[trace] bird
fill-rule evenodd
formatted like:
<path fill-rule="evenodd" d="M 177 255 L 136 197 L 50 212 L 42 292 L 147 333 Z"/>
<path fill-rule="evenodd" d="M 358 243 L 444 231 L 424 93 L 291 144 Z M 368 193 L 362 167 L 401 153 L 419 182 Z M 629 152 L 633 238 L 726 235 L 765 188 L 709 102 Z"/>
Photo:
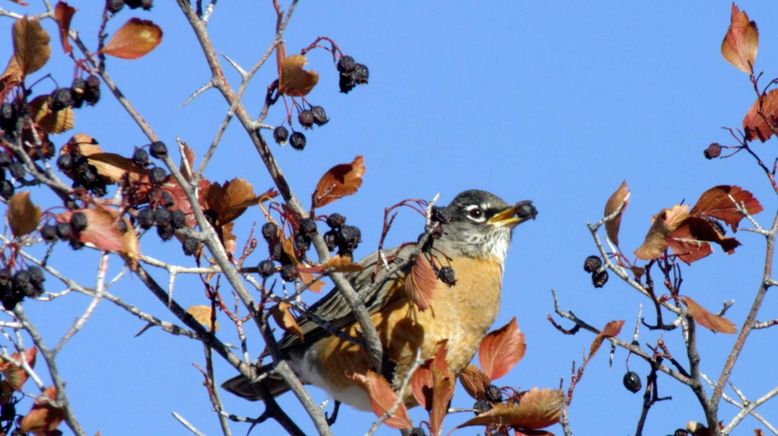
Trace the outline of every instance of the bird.
<path fill-rule="evenodd" d="M 440 230 L 430 241 L 429 254 L 455 271 L 455 281 L 449 285 L 437 279 L 429 307 L 422 310 L 409 297 L 404 285 L 411 268 L 405 268 L 388 277 L 377 278 L 375 272 L 385 267 L 384 260 L 391 259 L 394 265 L 405 261 L 414 253 L 415 244 L 373 253 L 360 262 L 362 269 L 346 276 L 365 304 L 380 339 L 383 352 L 382 373 L 396 390 L 418 357 L 424 360 L 432 358 L 440 341 L 447 341 L 446 363 L 454 375 L 458 375 L 469 363 L 498 313 L 505 260 L 515 226 L 530 219 L 535 219 L 537 211 L 530 200 L 509 204 L 496 195 L 486 191 L 473 189 L 459 193 L 447 206 L 440 208 Z M 286 332 L 278 342 L 280 353 L 303 383 L 317 386 L 325 390 L 335 400 L 362 410 L 371 410 L 369 395 L 363 386 L 355 381 L 353 374 L 364 374 L 373 367 L 368 352 L 360 342 L 360 328 L 350 307 L 336 287 L 296 319 L 303 334 L 299 336 Z M 280 377 L 272 374 L 272 363 L 257 368 L 258 377 L 252 381 L 240 374 L 221 385 L 229 392 L 250 400 L 260 400 L 263 393 L 278 396 L 290 389 Z M 407 406 L 417 405 L 408 386 L 402 395 Z M 372 284 L 381 279 L 380 286 Z"/>

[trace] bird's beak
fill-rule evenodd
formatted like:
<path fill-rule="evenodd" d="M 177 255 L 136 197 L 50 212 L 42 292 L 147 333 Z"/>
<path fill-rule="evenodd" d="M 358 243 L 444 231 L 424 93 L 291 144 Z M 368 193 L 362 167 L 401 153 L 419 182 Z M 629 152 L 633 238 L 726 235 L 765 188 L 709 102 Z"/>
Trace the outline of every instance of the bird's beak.
<path fill-rule="evenodd" d="M 521 223 L 530 219 L 535 219 L 537 212 L 531 201 L 525 200 L 508 207 L 492 216 L 487 222 L 497 227 L 505 227 L 512 228 Z"/>

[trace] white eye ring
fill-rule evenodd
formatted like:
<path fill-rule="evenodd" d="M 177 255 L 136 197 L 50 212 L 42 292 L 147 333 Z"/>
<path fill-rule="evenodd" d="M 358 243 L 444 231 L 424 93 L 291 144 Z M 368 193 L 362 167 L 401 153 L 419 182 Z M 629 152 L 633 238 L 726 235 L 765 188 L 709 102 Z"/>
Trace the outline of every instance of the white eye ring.
<path fill-rule="evenodd" d="M 486 219 L 484 210 L 480 206 L 476 205 L 470 205 L 465 208 L 467 212 L 467 217 L 472 220 L 476 222 L 481 223 L 485 221 Z"/>

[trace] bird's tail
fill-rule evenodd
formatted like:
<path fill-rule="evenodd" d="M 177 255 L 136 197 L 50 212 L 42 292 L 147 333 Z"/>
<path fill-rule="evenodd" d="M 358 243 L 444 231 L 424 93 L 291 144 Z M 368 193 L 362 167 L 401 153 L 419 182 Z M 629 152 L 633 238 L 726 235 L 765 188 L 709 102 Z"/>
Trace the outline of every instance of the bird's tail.
<path fill-rule="evenodd" d="M 290 389 L 281 377 L 275 376 L 270 374 L 273 365 L 264 365 L 257 370 L 258 375 L 266 375 L 259 382 L 252 382 L 243 375 L 239 375 L 228 380 L 222 384 L 222 387 L 229 392 L 246 399 L 253 401 L 261 400 L 263 397 L 263 391 L 268 394 L 274 397 L 282 394 Z"/>

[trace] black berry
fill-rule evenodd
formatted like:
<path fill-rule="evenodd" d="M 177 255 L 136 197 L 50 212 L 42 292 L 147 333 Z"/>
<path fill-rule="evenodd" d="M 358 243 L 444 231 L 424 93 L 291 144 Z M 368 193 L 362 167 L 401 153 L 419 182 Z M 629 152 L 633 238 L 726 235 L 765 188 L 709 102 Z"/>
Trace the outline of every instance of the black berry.
<path fill-rule="evenodd" d="M 594 287 L 599 288 L 603 287 L 609 279 L 608 272 L 605 270 L 595 273 L 592 274 L 592 282 L 594 286 Z"/>
<path fill-rule="evenodd" d="M 325 242 L 329 251 L 333 251 L 338 245 L 339 236 L 339 232 L 335 230 L 330 230 L 325 232 L 323 236 Z"/>
<path fill-rule="evenodd" d="M 200 246 L 200 242 L 193 238 L 186 238 L 182 244 L 182 248 L 185 255 L 189 256 L 195 254 Z"/>
<path fill-rule="evenodd" d="M 160 141 L 156 141 L 150 144 L 150 152 L 151 156 L 158 159 L 162 158 L 168 154 L 167 148 L 164 142 Z"/>
<path fill-rule="evenodd" d="M 96 104 L 100 98 L 100 80 L 98 76 L 94 75 L 89 75 L 85 81 L 85 86 L 83 95 L 83 99 L 87 104 L 92 105 Z"/>
<path fill-rule="evenodd" d="M 0 406 L 0 421 L 10 421 L 14 419 L 16 415 L 15 403 L 11 401 L 5 403 Z"/>
<path fill-rule="evenodd" d="M 494 403 L 501 402 L 503 398 L 502 391 L 497 386 L 493 385 L 489 385 L 485 391 L 485 396 L 487 400 Z"/>
<path fill-rule="evenodd" d="M 440 268 L 438 272 L 438 278 L 444 283 L 452 287 L 456 282 L 455 273 L 454 269 L 448 266 Z"/>
<path fill-rule="evenodd" d="M 279 240 L 279 229 L 276 224 L 271 222 L 266 222 L 262 227 L 261 232 L 264 239 L 269 243 L 275 242 Z"/>
<path fill-rule="evenodd" d="M 492 403 L 487 400 L 483 399 L 476 401 L 473 407 L 475 414 L 478 415 L 486 412 L 492 409 Z"/>
<path fill-rule="evenodd" d="M 343 215 L 336 213 L 332 213 L 326 218 L 326 223 L 330 228 L 335 229 L 342 227 L 346 223 L 346 219 Z"/>
<path fill-rule="evenodd" d="M 154 210 L 154 221 L 160 226 L 166 226 L 171 224 L 172 217 L 172 213 L 168 209 L 160 207 Z"/>
<path fill-rule="evenodd" d="M 15 162 L 10 165 L 10 172 L 13 178 L 19 181 L 23 180 L 27 173 L 27 171 L 24 164 L 20 162 Z"/>
<path fill-rule="evenodd" d="M 349 74 L 354 70 L 356 63 L 354 58 L 348 55 L 345 55 L 340 58 L 337 63 L 337 69 L 340 73 Z"/>
<path fill-rule="evenodd" d="M 165 182 L 167 178 L 167 173 L 163 168 L 159 167 L 153 167 L 150 172 L 150 179 L 153 184 L 159 185 Z"/>
<path fill-rule="evenodd" d="M 166 241 L 170 239 L 174 236 L 174 230 L 172 226 L 173 225 L 167 224 L 169 225 L 159 225 L 156 227 L 158 236 L 164 241 Z"/>
<path fill-rule="evenodd" d="M 329 120 L 326 113 L 325 109 L 321 106 L 313 106 L 311 110 L 313 117 L 313 122 L 318 126 L 326 124 Z"/>
<path fill-rule="evenodd" d="M 73 154 L 69 153 L 63 153 L 58 157 L 57 162 L 57 167 L 64 171 L 72 169 L 74 166 L 74 158 Z"/>
<path fill-rule="evenodd" d="M 302 110 L 298 115 L 298 120 L 299 124 L 305 128 L 311 128 L 314 123 L 314 116 L 311 110 Z"/>
<path fill-rule="evenodd" d="M 288 264 L 282 266 L 280 271 L 280 275 L 283 280 L 287 282 L 291 282 L 295 280 L 298 276 L 298 270 L 294 265 Z"/>
<path fill-rule="evenodd" d="M 425 430 L 421 427 L 413 427 L 408 431 L 407 435 L 410 436 L 426 436 L 426 434 Z"/>
<path fill-rule="evenodd" d="M 147 207 L 139 210 L 137 215 L 136 220 L 141 228 L 147 229 L 153 226 L 154 222 L 154 213 L 152 209 Z"/>
<path fill-rule="evenodd" d="M 136 9 L 142 6 L 142 0 L 125 0 L 126 5 L 130 8 L 132 9 Z"/>
<path fill-rule="evenodd" d="M 642 389 L 642 383 L 640 377 L 636 373 L 632 371 L 628 371 L 623 377 L 623 381 L 624 387 L 632 393 L 636 393 Z"/>
<path fill-rule="evenodd" d="M 72 237 L 72 229 L 69 223 L 57 223 L 56 228 L 57 236 L 62 240 L 70 240 Z"/>
<path fill-rule="evenodd" d="M 289 138 L 289 132 L 287 128 L 283 126 L 277 126 L 273 131 L 273 137 L 275 142 L 279 144 L 285 143 Z"/>
<path fill-rule="evenodd" d="M 142 166 L 146 166 L 149 161 L 149 157 L 148 153 L 145 149 L 141 148 L 135 148 L 132 158 L 132 161 L 136 164 Z"/>
<path fill-rule="evenodd" d="M 56 112 L 61 110 L 67 107 L 72 107 L 74 103 L 73 92 L 70 88 L 57 88 L 50 94 L 49 99 L 49 105 L 52 110 Z"/>
<path fill-rule="evenodd" d="M 76 212 L 71 215 L 70 222 L 71 227 L 74 231 L 79 232 L 87 228 L 88 222 L 87 218 L 85 214 L 81 212 Z"/>
<path fill-rule="evenodd" d="M 367 84 L 369 77 L 369 71 L 366 65 L 357 63 L 352 74 L 353 74 L 356 84 Z"/>
<path fill-rule="evenodd" d="M 600 269 L 602 265 L 602 261 L 599 256 L 591 255 L 586 258 L 583 266 L 584 270 L 589 273 L 593 273 Z"/>
<path fill-rule="evenodd" d="M 300 132 L 294 131 L 290 137 L 289 142 L 292 147 L 297 150 L 303 150 L 306 144 L 306 138 L 304 134 Z"/>
<path fill-rule="evenodd" d="M 317 233 L 317 228 L 315 220 L 309 218 L 305 218 L 300 221 L 298 233 L 309 239 L 313 238 Z"/>
<path fill-rule="evenodd" d="M 175 210 L 177 211 L 172 212 L 171 221 L 172 226 L 176 229 L 183 228 L 186 224 L 186 216 L 183 211 L 179 210 Z"/>
<path fill-rule="evenodd" d="M 264 260 L 259 263 L 257 268 L 258 272 L 261 277 L 266 278 L 270 276 L 275 273 L 275 264 L 272 260 Z"/>
<path fill-rule="evenodd" d="M 15 190 L 13 185 L 10 181 L 6 180 L 3 180 L 0 184 L 0 197 L 2 197 L 6 199 L 9 199 L 14 194 Z"/>
<path fill-rule="evenodd" d="M 118 13 L 124 6 L 125 5 L 124 0 L 107 0 L 106 5 L 106 9 L 110 12 L 114 14 Z"/>
<path fill-rule="evenodd" d="M 341 232 L 342 244 L 340 244 L 341 251 L 346 252 L 353 252 L 361 241 L 361 232 L 358 227 L 347 225 L 341 226 Z"/>
<path fill-rule="evenodd" d="M 84 98 L 86 91 L 87 86 L 85 80 L 80 78 L 75 78 L 71 85 L 71 89 L 73 98 L 73 108 L 79 108 L 83 106 Z M 117 0 L 121 2 L 122 7 L 124 5 L 123 0 Z"/>
<path fill-rule="evenodd" d="M 55 242 L 57 239 L 57 230 L 55 225 L 51 224 L 46 224 L 41 227 L 40 233 L 43 240 L 47 242 Z"/>

